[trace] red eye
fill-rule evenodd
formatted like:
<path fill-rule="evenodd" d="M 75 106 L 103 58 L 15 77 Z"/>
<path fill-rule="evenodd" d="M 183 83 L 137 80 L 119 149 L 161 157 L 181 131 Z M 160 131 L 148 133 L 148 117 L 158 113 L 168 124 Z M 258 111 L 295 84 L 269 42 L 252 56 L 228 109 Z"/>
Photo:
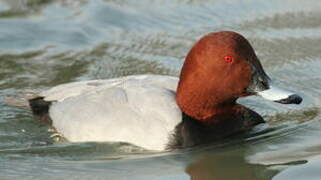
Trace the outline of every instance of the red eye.
<path fill-rule="evenodd" d="M 225 62 L 229 63 L 233 62 L 234 58 L 231 56 L 225 56 L 224 58 Z"/>

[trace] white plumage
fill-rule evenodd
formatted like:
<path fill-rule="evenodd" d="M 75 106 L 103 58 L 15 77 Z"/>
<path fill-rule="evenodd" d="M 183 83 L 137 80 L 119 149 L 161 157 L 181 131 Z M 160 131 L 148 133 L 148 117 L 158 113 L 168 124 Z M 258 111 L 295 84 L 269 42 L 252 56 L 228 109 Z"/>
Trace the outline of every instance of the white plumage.
<path fill-rule="evenodd" d="M 156 150 L 164 150 L 177 124 L 181 123 L 182 117 L 181 112 L 175 101 L 175 92 L 179 78 L 174 77 L 157 75 L 135 75 L 126 77 L 104 80 L 95 80 L 71 83 L 60 85 L 39 94 L 47 101 L 53 101 L 49 111 L 49 115 L 53 121 L 53 125 L 64 137 L 73 142 L 90 141 L 113 141 L 128 142 L 147 149 Z"/>

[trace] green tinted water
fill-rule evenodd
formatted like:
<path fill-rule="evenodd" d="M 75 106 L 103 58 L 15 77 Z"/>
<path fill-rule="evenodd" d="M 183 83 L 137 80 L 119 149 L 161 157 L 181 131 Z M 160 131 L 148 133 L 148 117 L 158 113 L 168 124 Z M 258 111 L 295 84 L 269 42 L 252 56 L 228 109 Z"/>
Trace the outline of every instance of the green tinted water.
<path fill-rule="evenodd" d="M 320 179 L 321 151 L 320 97 L 321 81 L 321 4 L 318 0 L 302 1 L 297 0 L 273 1 L 208 0 L 198 1 L 176 0 L 135 1 L 69 0 L 1 0 L 0 6 L 0 179 L 173 179 L 258 179 Z M 267 72 L 278 85 L 297 91 L 305 99 L 301 105 L 282 105 L 265 101 L 258 97 L 242 98 L 240 102 L 262 114 L 268 122 L 268 127 L 259 127 L 251 133 L 240 139 L 187 150 L 162 153 L 147 152 L 139 148 L 123 143 L 53 143 L 47 126 L 35 122 L 29 110 L 5 106 L 5 96 L 16 96 L 22 92 L 43 89 L 62 83 L 82 80 L 117 77 L 125 75 L 146 73 L 178 75 L 183 59 L 195 40 L 210 31 L 224 30 L 238 31 L 250 40 Z"/>

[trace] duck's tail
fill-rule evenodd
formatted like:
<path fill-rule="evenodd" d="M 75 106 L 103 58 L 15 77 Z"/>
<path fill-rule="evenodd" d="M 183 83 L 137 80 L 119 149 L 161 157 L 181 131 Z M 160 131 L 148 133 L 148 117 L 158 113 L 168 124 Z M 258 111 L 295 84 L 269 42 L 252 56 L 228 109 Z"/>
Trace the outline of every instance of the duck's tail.
<path fill-rule="evenodd" d="M 31 110 L 35 118 L 41 122 L 48 124 L 51 124 L 52 122 L 49 116 L 49 108 L 51 104 L 51 102 L 45 101 L 44 98 L 39 96 L 35 93 L 20 93 L 20 95 L 16 96 L 8 96 L 4 98 L 4 101 L 6 105 L 15 107 L 25 109 Z"/>
<path fill-rule="evenodd" d="M 43 123 L 50 124 L 52 124 L 52 121 L 49 115 L 49 108 L 51 104 L 51 102 L 45 101 L 43 97 L 36 97 L 34 98 L 29 100 L 29 106 L 31 109 L 36 119 Z"/>

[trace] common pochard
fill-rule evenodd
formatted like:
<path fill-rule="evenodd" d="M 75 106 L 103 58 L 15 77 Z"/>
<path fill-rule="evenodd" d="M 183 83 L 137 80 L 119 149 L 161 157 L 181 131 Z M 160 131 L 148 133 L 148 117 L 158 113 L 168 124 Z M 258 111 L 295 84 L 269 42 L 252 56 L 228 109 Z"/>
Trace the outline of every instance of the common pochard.
<path fill-rule="evenodd" d="M 227 31 L 209 33 L 198 40 L 186 56 L 179 78 L 175 77 L 159 75 L 136 75 L 104 80 L 93 80 L 63 84 L 52 88 L 39 94 L 39 96 L 29 100 L 30 106 L 35 116 L 44 122 L 49 122 L 63 137 L 72 142 L 96 141 L 119 142 L 127 142 L 151 150 L 161 150 L 190 147 L 214 141 L 247 130 L 256 125 L 264 122 L 263 118 L 257 113 L 236 102 L 239 97 L 254 95 L 259 95 L 273 101 L 285 104 L 299 104 L 303 99 L 292 92 L 277 88 L 271 84 L 271 80 L 264 71 L 260 62 L 248 40 L 238 33 Z"/>

